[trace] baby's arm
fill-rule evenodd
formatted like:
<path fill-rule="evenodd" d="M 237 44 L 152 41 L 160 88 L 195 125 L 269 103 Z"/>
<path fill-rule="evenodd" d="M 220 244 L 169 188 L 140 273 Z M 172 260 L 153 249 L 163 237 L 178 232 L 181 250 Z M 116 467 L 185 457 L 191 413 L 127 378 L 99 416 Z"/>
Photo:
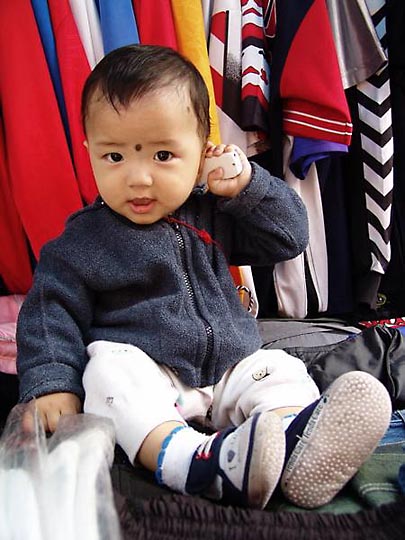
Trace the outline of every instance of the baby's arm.
<path fill-rule="evenodd" d="M 240 192 L 244 190 L 251 180 L 252 170 L 251 165 L 246 156 L 240 148 L 235 145 L 227 145 L 221 144 L 216 146 L 212 143 L 208 141 L 207 145 L 205 157 L 208 158 L 215 156 L 219 156 L 226 152 L 236 151 L 240 158 L 243 167 L 241 172 L 237 177 L 223 179 L 223 171 L 221 168 L 213 170 L 208 176 L 207 183 L 210 192 L 220 197 L 235 198 Z"/>
<path fill-rule="evenodd" d="M 62 415 L 79 413 L 81 409 L 81 403 L 79 397 L 72 393 L 62 392 L 58 393 L 49 394 L 36 398 L 35 402 L 38 413 L 43 423 L 45 431 L 54 432 Z"/>
<path fill-rule="evenodd" d="M 69 264 L 73 260 L 71 242 L 65 242 L 60 238 L 49 243 L 41 249 L 41 257 L 36 267 L 34 283 L 20 310 L 17 326 L 17 368 L 20 385 L 20 402 L 28 403 L 33 397 L 53 404 L 50 396 L 68 393 L 83 399 L 84 395 L 82 377 L 88 359 L 83 338 L 93 319 L 92 292 L 79 272 L 80 264 Z"/>
<path fill-rule="evenodd" d="M 212 171 L 208 178 L 209 190 L 218 196 L 217 210 L 234 218 L 226 223 L 217 222 L 216 235 L 230 264 L 237 265 L 267 266 L 296 257 L 308 246 L 308 220 L 305 205 L 295 190 L 283 180 L 273 176 L 265 169 L 254 163 L 250 164 L 242 151 L 233 145 L 215 147 L 208 142 L 206 153 L 216 155 L 230 147 L 237 150 L 243 165 L 243 171 L 233 179 L 223 179 L 218 171 Z M 248 161 L 248 168 L 244 165 Z"/>

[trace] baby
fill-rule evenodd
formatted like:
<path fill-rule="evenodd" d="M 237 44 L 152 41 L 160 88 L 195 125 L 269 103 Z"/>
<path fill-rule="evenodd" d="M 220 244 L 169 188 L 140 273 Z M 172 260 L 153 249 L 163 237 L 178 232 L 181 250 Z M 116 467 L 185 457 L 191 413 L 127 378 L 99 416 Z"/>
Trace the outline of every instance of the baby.
<path fill-rule="evenodd" d="M 83 411 L 109 417 L 114 423 L 117 441 L 131 460 L 156 473 L 156 480 L 181 493 L 197 494 L 226 503 L 263 509 L 279 482 L 287 499 L 309 509 L 326 503 L 341 489 L 375 448 L 388 426 L 391 409 L 387 392 L 375 378 L 357 371 L 341 376 L 321 398 L 302 361 L 281 351 L 262 350 L 256 320 L 241 304 L 228 265 L 268 265 L 297 256 L 308 244 L 308 222 L 302 200 L 284 182 L 248 160 L 238 146 L 209 143 L 209 98 L 203 79 L 193 65 L 175 51 L 163 47 L 135 45 L 114 50 L 97 65 L 83 87 L 82 112 L 88 150 L 99 193 L 96 202 L 71 216 L 62 235 L 44 246 L 35 273 L 34 284 L 20 312 L 17 336 L 21 402 L 34 399 L 46 430 L 54 431 L 61 415 Z M 210 172 L 206 186 L 200 186 L 200 174 L 205 161 L 235 150 L 243 163 L 241 173 L 227 180 L 221 167 Z M 200 422 L 204 430 L 195 430 L 188 422 Z"/>

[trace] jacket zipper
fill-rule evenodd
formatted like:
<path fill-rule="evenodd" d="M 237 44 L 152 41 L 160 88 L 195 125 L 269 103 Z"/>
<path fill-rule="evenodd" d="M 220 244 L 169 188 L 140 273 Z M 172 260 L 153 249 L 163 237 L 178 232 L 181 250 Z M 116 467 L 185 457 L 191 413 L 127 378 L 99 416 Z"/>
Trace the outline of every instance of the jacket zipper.
<path fill-rule="evenodd" d="M 186 258 L 185 243 L 178 223 L 171 223 L 175 233 L 176 239 L 178 243 L 180 251 L 183 271 L 183 276 L 188 295 L 193 306 L 195 310 L 199 315 L 204 325 L 205 330 L 207 339 L 207 344 L 206 351 L 202 365 L 203 365 L 212 353 L 213 349 L 213 329 L 203 317 L 199 313 L 196 302 L 195 295 L 187 269 L 186 262 Z"/>

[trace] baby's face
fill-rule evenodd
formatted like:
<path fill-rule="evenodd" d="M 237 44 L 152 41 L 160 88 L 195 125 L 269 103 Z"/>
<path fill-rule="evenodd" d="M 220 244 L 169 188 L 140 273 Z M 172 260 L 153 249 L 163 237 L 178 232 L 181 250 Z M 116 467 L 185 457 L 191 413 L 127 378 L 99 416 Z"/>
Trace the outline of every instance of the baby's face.
<path fill-rule="evenodd" d="M 100 195 L 110 208 L 137 224 L 151 224 L 172 213 L 186 201 L 195 185 L 205 145 L 198 131 L 197 120 L 187 92 L 165 89 L 132 102 L 128 108 L 120 108 L 118 113 L 105 99 L 98 100 L 96 95 L 89 106 L 86 123 L 87 145 L 93 170 Z"/>

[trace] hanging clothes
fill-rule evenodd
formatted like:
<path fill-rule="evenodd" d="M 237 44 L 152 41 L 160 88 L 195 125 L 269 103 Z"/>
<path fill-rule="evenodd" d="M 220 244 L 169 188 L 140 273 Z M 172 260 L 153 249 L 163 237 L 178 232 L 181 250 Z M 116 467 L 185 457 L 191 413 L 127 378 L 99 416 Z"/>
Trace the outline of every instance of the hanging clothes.
<path fill-rule="evenodd" d="M 296 137 L 293 153 L 297 154 L 300 147 L 317 142 L 318 151 L 325 145 L 328 153 L 316 155 L 313 151 L 304 151 L 304 165 L 308 166 L 307 155 L 315 159 L 320 183 L 323 210 L 323 223 L 325 231 L 328 267 L 328 289 L 327 312 L 334 314 L 346 314 L 352 312 L 354 308 L 351 269 L 352 258 L 347 214 L 346 193 L 346 184 L 342 164 L 343 158 L 339 158 L 339 154 L 344 155 L 349 149 L 343 145 L 339 152 L 338 143 L 301 138 L 298 146 Z M 344 88 L 357 84 L 375 72 L 386 59 L 364 0 L 327 0 L 327 6 L 343 84 Z M 293 157 L 290 167 L 299 178 L 305 178 L 306 172 L 302 168 L 302 158 Z M 336 147 L 332 150 L 327 147 L 332 144 Z M 307 281 L 311 277 L 307 271 Z"/>
<path fill-rule="evenodd" d="M 0 243 L 1 247 L 0 252 L 0 274 L 7 288 L 9 293 L 18 293 L 25 294 L 32 285 L 32 274 L 25 235 L 23 229 L 13 198 L 11 190 L 11 185 L 5 158 L 5 147 L 3 129 L 0 116 Z"/>
<path fill-rule="evenodd" d="M 278 312 L 282 317 L 305 318 L 308 313 L 308 295 L 307 284 L 310 280 L 316 296 L 316 304 L 315 308 L 317 313 L 326 311 L 328 304 L 328 279 L 327 254 L 323 212 L 319 181 L 315 164 L 311 164 L 306 178 L 303 182 L 295 177 L 289 166 L 294 140 L 289 136 L 285 137 L 284 155 L 284 179 L 301 197 L 307 207 L 309 226 L 309 244 L 305 251 L 294 259 L 278 263 L 274 266 L 274 279 L 278 305 Z"/>
<path fill-rule="evenodd" d="M 351 238 L 352 250 L 355 255 L 353 262 L 354 295 L 357 305 L 377 309 L 378 295 L 381 279 L 385 272 L 391 257 L 391 245 L 390 240 L 392 223 L 393 171 L 393 138 L 389 70 L 389 64 L 385 63 L 377 71 L 365 80 L 350 88 L 346 92 L 350 105 L 355 130 L 348 163 L 348 178 L 350 182 L 351 195 L 349 199 L 351 220 Z M 368 16 L 374 29 L 387 58 L 387 42 L 385 20 L 386 0 L 365 0 L 369 10 Z"/>
<path fill-rule="evenodd" d="M 326 242 L 328 269 L 328 298 L 326 315 L 344 318 L 352 313 L 354 307 L 351 269 L 352 265 L 352 257 L 350 241 L 346 195 L 347 179 L 344 173 L 343 164 L 346 157 L 334 155 L 326 159 L 317 161 L 316 166 L 321 194 Z M 317 312 L 312 313 L 316 316 Z"/>
<path fill-rule="evenodd" d="M 337 56 L 327 10 L 324 0 L 303 0 L 298 3 L 292 0 L 280 2 L 269 0 L 267 10 L 269 22 L 267 29 L 271 54 L 270 134 L 272 146 L 272 173 L 282 175 L 283 168 L 282 157 L 283 133 L 293 136 L 333 142 L 348 146 L 351 142 L 352 128 L 350 113 L 343 87 Z M 322 42 L 322 55 L 319 49 Z"/>
<path fill-rule="evenodd" d="M 343 86 L 346 89 L 362 82 L 378 71 L 381 66 L 386 63 L 387 58 L 378 37 L 365 0 L 327 0 L 326 2 L 337 54 Z"/>
<path fill-rule="evenodd" d="M 324 140 L 300 137 L 295 137 L 293 149 L 291 155 L 289 167 L 297 177 L 303 180 L 306 176 L 310 167 L 313 162 L 318 162 L 332 156 L 343 155 L 348 152 L 348 146 L 343 144 Z"/>
<path fill-rule="evenodd" d="M 204 30 L 207 43 L 208 44 L 210 32 L 211 22 L 212 13 L 214 0 L 202 0 L 201 5 L 202 3 L 203 14 L 204 26 Z"/>
<path fill-rule="evenodd" d="M 101 31 L 99 16 L 96 6 L 93 0 L 69 0 L 69 2 L 72 12 L 80 37 L 83 46 L 85 51 L 90 68 L 93 69 L 98 62 L 104 57 L 104 50 Z"/>
<path fill-rule="evenodd" d="M 351 140 L 352 128 L 350 113 L 343 87 L 329 19 L 324 0 L 303 0 L 299 3 L 288 0 L 278 1 L 268 0 L 265 11 L 265 30 L 271 55 L 270 78 L 271 85 L 270 100 L 270 137 L 272 149 L 270 168 L 272 173 L 289 181 L 305 200 L 309 214 L 310 238 L 308 249 L 298 260 L 276 265 L 276 269 L 268 268 L 267 278 L 262 271 L 257 274 L 257 285 L 271 290 L 265 282 L 274 279 L 275 294 L 277 301 L 277 312 L 286 316 L 306 317 L 310 308 L 312 314 L 326 311 L 328 306 L 328 263 L 322 201 L 316 166 L 318 160 L 346 152 Z M 273 310 L 273 297 L 263 301 L 259 292 L 260 303 L 262 307 L 261 316 L 269 316 Z M 318 52 L 322 42 L 322 55 Z"/>
<path fill-rule="evenodd" d="M 235 1 L 214 0 L 212 10 L 209 41 L 209 55 L 222 141 L 235 143 L 250 157 L 268 149 L 267 133 L 269 80 L 269 70 L 264 50 L 263 12 L 261 2 L 246 1 L 242 3 Z"/>
<path fill-rule="evenodd" d="M 350 115 L 342 84 L 340 71 L 326 7 L 324 0 L 313 0 L 290 45 L 281 74 L 279 87 L 283 110 L 283 132 L 290 135 L 320 139 L 350 145 L 352 127 Z M 286 6 L 288 1 L 282 3 L 285 15 L 287 10 L 294 6 Z M 322 54 L 319 54 L 319 46 L 322 42 Z M 281 16 L 279 8 L 278 13 L 280 23 Z"/>
<path fill-rule="evenodd" d="M 114 0 L 114 2 L 107 0 L 97 0 L 100 15 L 101 27 L 105 55 L 115 49 L 126 45 L 139 43 L 139 36 L 136 22 L 131 0 Z"/>
<path fill-rule="evenodd" d="M 348 143 L 343 140 L 337 141 L 334 137 L 343 127 L 339 121 L 335 111 L 328 110 L 330 103 L 323 97 L 324 102 L 317 112 L 318 116 L 314 116 L 313 103 L 307 98 L 315 99 L 315 104 L 321 101 L 314 96 L 318 90 L 322 95 L 324 88 L 318 87 L 320 83 L 311 81 L 313 87 L 307 84 L 309 91 L 305 96 L 305 91 L 293 86 L 288 82 L 285 89 L 286 93 L 285 100 L 287 104 L 282 112 L 279 112 L 278 122 L 285 122 L 283 128 L 285 133 L 294 135 L 294 144 L 290 163 L 295 175 L 299 178 L 304 179 L 311 163 L 348 151 Z M 327 38 L 325 42 L 326 47 L 330 49 L 328 54 L 335 62 L 331 64 L 334 77 L 331 88 L 342 93 L 343 87 L 337 76 L 337 62 L 333 55 L 333 45 L 325 9 L 323 5 L 310 6 L 309 12 L 305 12 L 306 6 L 296 7 L 296 13 L 289 13 L 288 18 L 280 8 L 280 20 L 278 29 L 277 4 L 276 0 L 267 0 L 265 15 L 265 30 L 270 51 L 274 49 L 276 36 L 278 45 L 275 50 L 277 57 L 275 61 L 276 66 L 280 56 L 287 53 L 289 40 L 292 46 L 297 41 L 299 51 L 294 50 L 286 55 L 283 76 L 290 70 L 299 70 L 302 66 L 302 46 L 305 46 L 305 56 L 314 59 L 317 52 L 312 41 L 307 39 L 306 33 L 311 33 L 315 25 L 323 26 L 322 31 Z M 301 75 L 298 71 L 295 75 L 290 73 L 286 76 L 290 78 L 296 77 L 300 81 Z M 321 75 L 311 65 L 317 78 Z M 304 64 L 309 67 L 310 63 L 306 57 Z M 329 70 L 325 72 L 329 83 Z M 276 67 L 276 82 L 278 76 Z M 288 26 L 292 25 L 292 31 Z M 301 37 L 296 36 L 301 33 Z"/>
<path fill-rule="evenodd" d="M 44 243 L 62 233 L 66 218 L 72 213 L 82 207 L 82 203 L 57 102 L 31 4 L 25 0 L 13 0 L 13 2 L 3 2 L 0 23 L 0 100 L 4 124 L 5 150 L 14 201 L 26 234 L 36 257 L 40 250 Z"/>
<path fill-rule="evenodd" d="M 81 195 L 86 203 L 93 202 L 97 194 L 97 190 L 87 151 L 83 144 L 85 137 L 81 119 L 81 93 L 86 79 L 90 72 L 90 68 L 70 7 L 68 0 L 48 0 L 49 8 L 54 32 L 58 58 L 61 73 L 63 90 L 66 106 L 68 111 L 69 129 L 71 138 L 73 162 Z"/>
<path fill-rule="evenodd" d="M 240 64 L 241 56 L 241 12 L 240 3 L 236 1 L 228 2 L 214 1 L 212 11 L 209 41 L 209 58 L 216 105 L 220 127 L 221 139 L 226 143 L 232 142 L 240 147 L 247 154 L 247 135 L 240 127 L 240 80 L 241 68 Z"/>
<path fill-rule="evenodd" d="M 241 48 L 241 126 L 245 131 L 256 132 L 260 141 L 266 139 L 268 131 L 268 118 L 270 83 L 270 72 L 265 47 L 263 9 L 261 0 L 245 0 L 242 4 L 241 35 L 242 39 Z"/>
<path fill-rule="evenodd" d="M 356 90 L 348 94 L 355 131 L 352 143 L 349 170 L 351 170 L 350 195 L 352 233 L 350 238 L 352 247 L 348 246 L 347 250 L 354 253 L 353 263 L 355 280 L 355 296 L 358 304 L 368 304 L 375 307 L 380 278 L 377 276 L 383 274 L 390 258 L 390 246 L 389 242 L 392 193 L 392 137 L 387 80 L 386 55 L 376 31 L 375 26 L 384 35 L 385 29 L 381 13 L 381 7 L 384 2 L 369 2 L 372 9 L 378 12 L 376 23 L 372 20 L 365 0 L 345 1 L 328 0 L 327 5 L 344 88 L 356 85 Z M 333 201 L 324 199 L 325 211 L 326 215 L 336 210 L 336 201 L 342 198 L 336 197 Z M 348 275 L 335 275 L 338 281 L 335 287 L 339 287 L 345 280 L 348 284 Z M 345 225 L 341 216 L 337 216 L 341 219 L 334 224 L 343 232 Z M 347 186 L 342 184 L 342 189 L 347 190 Z M 334 235 L 330 226 L 327 230 Z"/>
<path fill-rule="evenodd" d="M 31 0 L 31 2 L 41 39 L 42 44 L 53 84 L 60 111 L 66 134 L 67 139 L 70 145 L 70 136 L 66 108 L 63 93 L 59 67 L 54 36 L 48 6 L 47 0 Z"/>
<path fill-rule="evenodd" d="M 391 247 L 390 242 L 393 184 L 393 140 L 389 72 L 388 65 L 386 64 L 367 80 L 357 85 L 357 93 L 359 120 L 362 154 L 364 183 L 367 213 L 368 233 L 371 258 L 370 274 L 376 274 L 380 277 L 385 272 L 391 257 Z M 375 1 L 366 0 L 372 20 L 384 50 L 386 50 L 385 0 Z M 375 288 L 371 288 L 366 298 L 362 299 L 375 308 L 379 283 L 379 278 L 374 280 Z"/>
<path fill-rule="evenodd" d="M 204 79 L 210 96 L 210 112 L 211 128 L 210 139 L 214 144 L 219 144 L 221 139 L 215 101 L 213 83 L 211 75 L 207 47 L 204 30 L 204 24 L 202 6 L 200 0 L 190 0 L 187 2 L 180 2 L 172 0 L 172 7 L 178 46 L 178 51 L 190 60 L 197 68 Z"/>
<path fill-rule="evenodd" d="M 405 155 L 404 151 L 405 145 L 405 49 L 404 45 L 405 7 L 403 0 L 391 0 L 386 4 L 387 14 L 387 41 L 389 61 L 388 67 L 390 75 L 393 138 L 394 146 L 394 160 L 393 164 L 394 178 L 392 231 L 391 240 L 392 254 L 390 262 L 386 271 L 382 278 L 380 290 L 385 296 L 395 315 L 402 316 L 405 310 L 405 224 Z"/>
<path fill-rule="evenodd" d="M 157 45 L 166 46 L 177 50 L 177 40 L 171 4 L 169 0 L 160 0 L 159 3 L 146 0 L 133 0 L 133 6 L 138 27 L 139 36 L 141 44 Z"/>

